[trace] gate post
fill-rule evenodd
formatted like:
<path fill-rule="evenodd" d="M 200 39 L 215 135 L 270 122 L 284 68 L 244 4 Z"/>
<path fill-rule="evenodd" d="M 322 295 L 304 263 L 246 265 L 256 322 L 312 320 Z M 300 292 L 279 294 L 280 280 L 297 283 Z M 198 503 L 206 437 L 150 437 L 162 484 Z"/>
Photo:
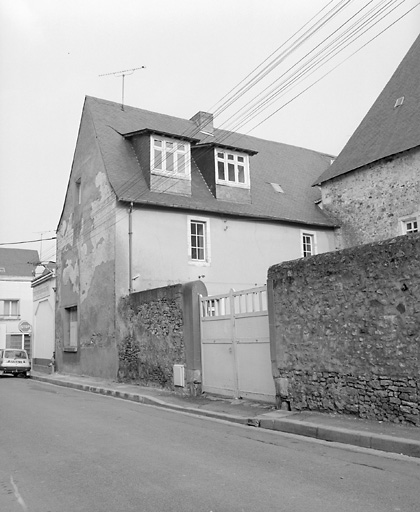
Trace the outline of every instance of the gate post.
<path fill-rule="evenodd" d="M 189 394 L 193 396 L 198 396 L 202 390 L 202 369 L 201 346 L 200 321 L 200 295 L 207 295 L 207 289 L 205 285 L 202 281 L 196 281 L 187 283 L 183 286 L 183 311 L 184 333 L 185 358 L 186 364 L 186 384 Z"/>
<path fill-rule="evenodd" d="M 231 340 L 231 345 L 233 360 L 233 371 L 234 393 L 234 397 L 239 399 L 239 379 L 238 375 L 239 371 L 238 365 L 237 346 L 237 341 L 235 319 L 235 313 L 236 315 L 235 306 L 235 300 L 234 291 L 232 288 L 229 293 L 230 307 L 230 318 Z"/>

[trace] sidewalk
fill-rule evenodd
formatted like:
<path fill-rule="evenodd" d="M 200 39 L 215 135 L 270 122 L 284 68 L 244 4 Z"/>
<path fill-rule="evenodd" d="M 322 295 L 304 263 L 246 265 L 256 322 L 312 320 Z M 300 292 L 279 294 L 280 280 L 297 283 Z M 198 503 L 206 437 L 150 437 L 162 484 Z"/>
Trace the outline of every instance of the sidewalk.
<path fill-rule="evenodd" d="M 106 381 L 90 377 L 56 374 L 49 375 L 32 371 L 32 379 L 57 385 L 110 396 L 169 409 L 228 421 L 254 427 L 279 431 L 335 442 L 407 455 L 420 458 L 420 428 L 376 421 L 363 420 L 352 416 L 305 411 L 301 412 L 276 410 L 271 404 L 206 395 L 198 397 L 188 397 L 163 389 Z"/>

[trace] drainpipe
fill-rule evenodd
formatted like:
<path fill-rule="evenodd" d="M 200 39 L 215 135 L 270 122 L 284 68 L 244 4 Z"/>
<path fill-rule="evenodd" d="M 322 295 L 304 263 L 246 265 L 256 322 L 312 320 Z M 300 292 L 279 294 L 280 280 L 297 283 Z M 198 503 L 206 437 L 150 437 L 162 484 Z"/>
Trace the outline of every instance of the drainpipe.
<path fill-rule="evenodd" d="M 129 281 L 129 285 L 128 290 L 129 294 L 132 293 L 132 218 L 133 206 L 133 202 L 130 203 L 129 214 L 129 219 L 128 217 L 129 223 L 128 235 L 129 249 Z"/>

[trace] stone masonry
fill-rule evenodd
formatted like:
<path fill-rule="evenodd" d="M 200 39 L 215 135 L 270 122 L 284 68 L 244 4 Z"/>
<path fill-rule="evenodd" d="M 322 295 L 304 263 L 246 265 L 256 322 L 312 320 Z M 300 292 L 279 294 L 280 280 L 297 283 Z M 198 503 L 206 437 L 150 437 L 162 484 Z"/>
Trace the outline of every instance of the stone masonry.
<path fill-rule="evenodd" d="M 401 218 L 415 214 L 420 215 L 420 150 L 419 147 L 379 161 L 326 182 L 321 187 L 323 208 L 334 218 L 341 227 L 337 231 L 338 249 L 369 243 L 401 235 Z"/>
<path fill-rule="evenodd" d="M 274 375 L 280 401 L 285 401 L 294 409 L 307 409 L 356 414 L 360 417 L 420 425 L 419 411 L 420 283 L 420 234 L 402 236 L 375 243 L 279 264 L 269 269 L 268 278 L 271 323 L 270 333 Z"/>
<path fill-rule="evenodd" d="M 119 306 L 119 314 L 126 327 L 126 333 L 119 343 L 119 379 L 125 381 L 136 381 L 142 384 L 168 388 L 173 388 L 173 364 L 185 364 L 185 353 L 183 329 L 182 294 L 182 285 L 136 293 L 121 299 Z"/>

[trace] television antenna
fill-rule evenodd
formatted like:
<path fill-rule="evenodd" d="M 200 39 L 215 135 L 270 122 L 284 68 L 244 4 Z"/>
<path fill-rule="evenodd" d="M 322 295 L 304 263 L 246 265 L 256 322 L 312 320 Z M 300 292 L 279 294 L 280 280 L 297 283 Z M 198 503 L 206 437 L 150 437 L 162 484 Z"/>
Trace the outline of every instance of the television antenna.
<path fill-rule="evenodd" d="M 122 95 L 121 110 L 124 110 L 124 86 L 125 76 L 128 75 L 132 75 L 136 70 L 145 69 L 145 66 L 141 66 L 141 67 L 109 73 L 99 75 L 99 77 L 108 76 L 112 75 L 116 77 L 122 77 Z"/>

